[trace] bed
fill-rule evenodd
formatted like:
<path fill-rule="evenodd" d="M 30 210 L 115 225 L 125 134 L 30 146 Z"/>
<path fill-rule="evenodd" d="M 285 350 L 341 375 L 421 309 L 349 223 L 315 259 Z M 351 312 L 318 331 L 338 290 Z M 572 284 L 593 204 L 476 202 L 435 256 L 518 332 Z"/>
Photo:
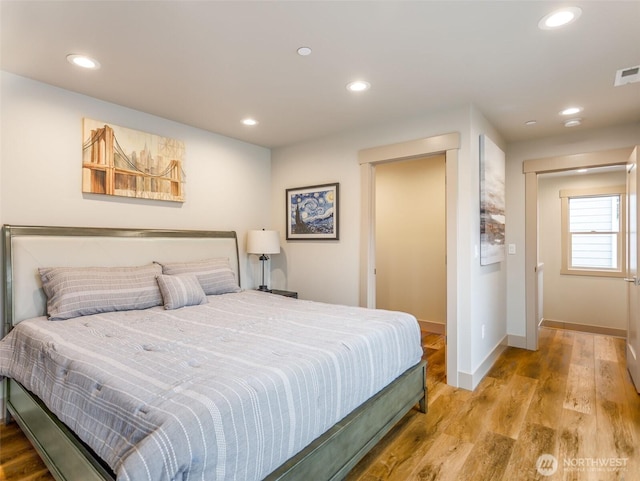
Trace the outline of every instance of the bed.
<path fill-rule="evenodd" d="M 58 480 L 225 479 L 342 479 L 378 440 L 414 406 L 426 413 L 425 363 L 420 360 L 418 330 L 416 347 L 414 318 L 403 314 L 302 301 L 239 288 L 240 270 L 236 232 L 3 226 L 4 329 L 14 343 L 20 332 L 42 335 L 45 343 L 67 385 L 66 392 L 47 380 L 36 380 L 33 368 L 24 379 L 5 378 L 6 419 L 15 419 Z M 231 291 L 206 296 L 206 300 L 180 309 L 165 309 L 167 304 L 140 309 L 72 315 L 54 323 L 45 317 L 47 302 L 42 286 L 41 268 L 64 265 L 75 272 L 89 266 L 140 266 L 159 261 L 170 266 L 191 265 L 210 258 L 226 258 L 236 286 Z M 104 412 L 113 411 L 124 427 L 112 427 Z M 13 374 L 26 369 L 22 358 L 13 365 Z M 370 358 L 373 363 L 351 372 L 363 358 Z M 93 440 L 94 433 L 107 431 L 106 439 Z M 39 349 L 27 343 L 24 356 Z M 100 402 L 82 409 L 89 397 Z M 126 375 L 125 386 L 111 382 Z M 73 414 L 64 412 L 69 404 L 77 407 Z M 141 378 L 149 378 L 152 388 L 142 384 Z M 380 344 L 389 337 L 396 346 Z M 321 372 L 334 373 L 325 380 Z M 131 357 L 137 364 L 123 364 Z M 286 379 L 285 370 L 295 375 Z M 89 414 L 89 420 L 75 419 Z M 165 331 L 175 331 L 171 339 Z"/>

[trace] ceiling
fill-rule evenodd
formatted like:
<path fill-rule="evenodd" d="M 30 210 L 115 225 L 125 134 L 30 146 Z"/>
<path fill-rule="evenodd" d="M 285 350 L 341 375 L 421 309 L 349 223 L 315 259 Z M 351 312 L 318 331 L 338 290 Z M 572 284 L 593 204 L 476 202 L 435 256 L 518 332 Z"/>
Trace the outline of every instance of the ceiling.
<path fill-rule="evenodd" d="M 4 70 L 76 92 L 269 148 L 284 146 L 374 124 L 389 123 L 472 102 L 510 143 L 567 133 L 558 111 L 575 104 L 584 108 L 582 125 L 571 128 L 584 130 L 640 122 L 640 82 L 614 88 L 616 70 L 640 65 L 640 1 L 583 1 L 567 2 L 527 1 L 245 1 L 1 1 L 0 67 Z M 539 30 L 538 21 L 551 10 L 568 5 L 581 6 L 582 14 L 577 21 L 560 30 Z M 65 60 L 69 53 L 89 54 L 102 64 L 98 71 L 82 71 Z M 345 85 L 356 78 L 371 82 L 371 90 L 355 94 L 347 91 Z M 260 122 L 251 128 L 239 122 L 249 115 Z M 312 49 L 311 55 L 301 56 L 295 52 L 303 45 Z M 523 124 L 530 119 L 538 122 L 531 127 Z"/>

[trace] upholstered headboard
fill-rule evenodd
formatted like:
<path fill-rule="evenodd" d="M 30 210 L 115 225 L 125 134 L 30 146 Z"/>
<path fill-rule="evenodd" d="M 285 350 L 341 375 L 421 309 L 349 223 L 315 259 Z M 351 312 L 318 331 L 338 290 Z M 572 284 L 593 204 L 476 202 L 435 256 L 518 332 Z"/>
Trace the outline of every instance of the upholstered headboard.
<path fill-rule="evenodd" d="M 214 257 L 228 257 L 240 286 L 240 271 L 236 231 L 151 230 L 98 228 L 17 226 L 4 225 L 3 230 L 3 287 L 4 335 L 21 320 L 46 315 L 46 299 L 41 286 L 38 267 L 83 266 L 132 266 L 148 264 L 154 261 L 165 262 L 191 261 Z"/>

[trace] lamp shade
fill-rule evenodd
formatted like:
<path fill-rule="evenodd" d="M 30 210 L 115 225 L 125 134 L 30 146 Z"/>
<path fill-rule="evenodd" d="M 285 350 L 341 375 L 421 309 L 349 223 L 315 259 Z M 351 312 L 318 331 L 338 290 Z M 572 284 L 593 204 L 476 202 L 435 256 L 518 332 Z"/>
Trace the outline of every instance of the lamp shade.
<path fill-rule="evenodd" d="M 252 254 L 276 254 L 280 253 L 279 231 L 269 230 L 249 230 L 247 237 L 247 253 Z"/>

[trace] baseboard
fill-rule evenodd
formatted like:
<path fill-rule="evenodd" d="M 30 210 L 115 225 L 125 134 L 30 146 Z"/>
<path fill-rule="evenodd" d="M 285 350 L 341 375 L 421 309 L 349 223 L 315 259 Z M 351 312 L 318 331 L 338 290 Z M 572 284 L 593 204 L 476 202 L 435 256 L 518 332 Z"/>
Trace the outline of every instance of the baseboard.
<path fill-rule="evenodd" d="M 446 333 L 446 324 L 442 323 L 433 322 L 433 321 L 418 320 L 419 325 L 421 330 L 427 332 L 436 334 L 445 335 Z"/>
<path fill-rule="evenodd" d="M 545 327 L 568 330 L 571 330 L 596 334 L 625 338 L 627 334 L 626 329 L 620 329 L 600 326 L 572 323 L 547 319 L 543 319 L 540 323 L 540 327 Z"/>
<path fill-rule="evenodd" d="M 527 348 L 526 336 L 508 335 L 508 346 L 513 347 L 525 349 Z"/>
<path fill-rule="evenodd" d="M 476 370 L 472 373 L 468 373 L 459 371 L 458 374 L 459 387 L 473 391 L 489 371 L 495 362 L 507 347 L 508 336 L 506 334 L 502 340 L 498 343 L 496 345 L 480 364 Z"/>

